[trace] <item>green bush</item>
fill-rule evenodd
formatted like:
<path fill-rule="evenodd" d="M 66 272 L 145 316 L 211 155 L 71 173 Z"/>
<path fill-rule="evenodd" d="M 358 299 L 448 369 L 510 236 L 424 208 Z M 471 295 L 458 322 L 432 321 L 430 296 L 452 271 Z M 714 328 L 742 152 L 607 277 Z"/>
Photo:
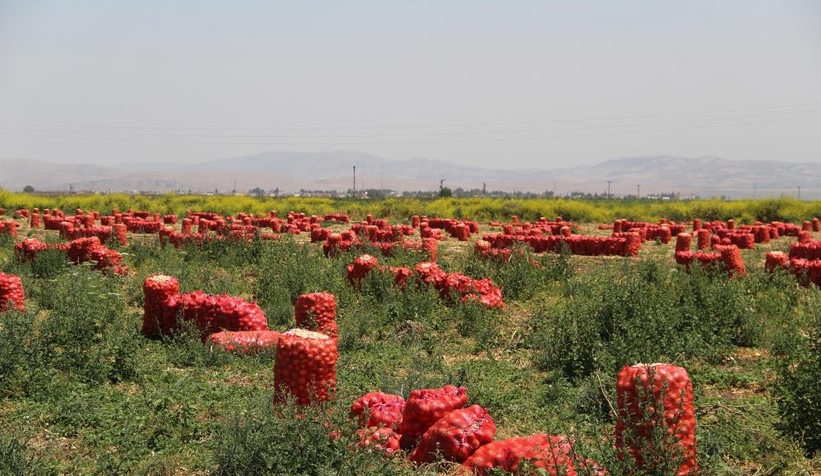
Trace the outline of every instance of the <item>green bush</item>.
<path fill-rule="evenodd" d="M 29 334 L 28 356 L 39 360 L 29 363 L 32 369 L 39 366 L 69 373 L 75 378 L 90 383 L 114 382 L 131 378 L 137 370 L 136 351 L 139 344 L 138 335 L 139 317 L 127 310 L 119 278 L 105 275 L 84 265 L 72 268 L 72 272 L 62 274 L 56 278 L 40 297 L 41 308 L 46 311 L 45 317 L 38 325 L 37 330 Z"/>
<path fill-rule="evenodd" d="M 586 377 L 596 370 L 615 373 L 622 365 L 638 362 L 674 361 L 683 358 L 701 357 L 715 362 L 725 356 L 742 331 L 748 312 L 753 309 L 752 301 L 741 280 L 729 280 L 721 271 L 703 272 L 695 267 L 690 274 L 667 269 L 654 260 L 603 268 L 601 272 L 577 277 L 569 281 L 559 302 L 544 305 L 537 309 L 532 320 L 532 344 L 536 349 L 535 363 L 541 368 L 559 370 L 569 378 Z"/>
<path fill-rule="evenodd" d="M 496 285 L 501 286 L 505 301 L 522 300 L 530 299 L 546 288 L 550 282 L 566 280 L 573 274 L 569 259 L 569 253 L 547 253 L 539 254 L 533 253 L 529 246 L 522 244 L 517 244 L 513 247 L 509 259 L 484 258 L 475 253 L 465 254 L 459 264 L 466 274 L 477 279 L 490 278 Z"/>
<path fill-rule="evenodd" d="M 2 314 L 2 325 L 0 325 L 0 397 L 10 398 L 19 397 L 35 394 L 49 383 L 53 377 L 54 371 L 50 364 L 52 352 L 50 344 L 37 338 L 34 320 L 34 313 L 29 309 L 25 314 L 12 310 Z"/>
<path fill-rule="evenodd" d="M 13 435 L 4 434 L 0 434 L 0 476 L 22 476 L 35 475 L 42 476 L 56 474 L 58 473 L 46 465 L 37 457 L 29 454 L 28 443 Z"/>
<path fill-rule="evenodd" d="M 796 328 L 789 341 L 782 341 L 778 347 L 779 355 L 778 377 L 776 389 L 779 410 L 783 423 L 784 432 L 794 437 L 802 443 L 809 458 L 821 450 L 821 378 L 821 317 L 816 306 L 806 332 Z"/>

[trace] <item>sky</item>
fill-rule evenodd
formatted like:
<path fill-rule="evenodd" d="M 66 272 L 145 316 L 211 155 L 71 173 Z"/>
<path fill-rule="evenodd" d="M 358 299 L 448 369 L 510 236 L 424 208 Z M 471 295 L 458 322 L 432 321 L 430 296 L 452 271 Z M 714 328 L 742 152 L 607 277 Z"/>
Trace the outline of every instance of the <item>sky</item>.
<path fill-rule="evenodd" d="M 821 162 L 821 0 L 559 0 L 318 1 L 28 0 L 0 0 L 0 158 L 27 158 L 64 163 L 125 164 L 163 162 L 189 163 L 274 150 L 307 151 L 357 150 L 396 160 L 420 157 L 495 168 L 551 168 L 596 163 L 619 157 L 666 155 L 690 157 L 717 156 L 729 159 Z"/>

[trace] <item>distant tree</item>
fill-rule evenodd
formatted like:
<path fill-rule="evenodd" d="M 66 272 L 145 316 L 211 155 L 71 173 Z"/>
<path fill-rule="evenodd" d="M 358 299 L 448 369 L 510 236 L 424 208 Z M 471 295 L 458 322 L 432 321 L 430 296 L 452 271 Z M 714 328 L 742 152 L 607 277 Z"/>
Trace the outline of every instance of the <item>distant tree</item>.
<path fill-rule="evenodd" d="M 440 187 L 439 195 L 437 195 L 441 198 L 445 198 L 452 197 L 453 194 L 451 189 L 448 187 L 442 187 L 441 189 Z"/>
<path fill-rule="evenodd" d="M 387 195 L 383 189 L 368 189 L 364 190 L 364 194 L 365 193 L 367 197 L 374 199 L 381 199 L 386 197 Z"/>
<path fill-rule="evenodd" d="M 26 193 L 34 193 L 35 191 L 34 187 L 30 185 L 26 185 L 23 189 L 23 192 Z"/>
<path fill-rule="evenodd" d="M 257 187 L 248 191 L 249 195 L 251 195 L 260 198 L 265 196 L 266 192 L 265 190 L 259 187 Z"/>

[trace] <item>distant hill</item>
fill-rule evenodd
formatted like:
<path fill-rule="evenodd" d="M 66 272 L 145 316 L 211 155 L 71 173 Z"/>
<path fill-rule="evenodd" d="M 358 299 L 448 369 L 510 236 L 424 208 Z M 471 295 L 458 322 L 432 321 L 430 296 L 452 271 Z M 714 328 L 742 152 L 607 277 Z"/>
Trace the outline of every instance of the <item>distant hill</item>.
<path fill-rule="evenodd" d="M 27 159 L 0 159 L 0 187 L 20 191 L 26 184 L 43 191 L 78 190 L 113 191 L 231 191 L 236 184 L 236 190 L 242 192 L 258 187 L 268 190 L 278 188 L 282 191 L 315 190 L 347 190 L 353 186 L 352 167 L 356 167 L 356 189 L 382 187 L 395 190 L 435 190 L 443 178 L 447 187 L 471 189 L 486 187 L 490 190 L 545 192 L 553 189 L 559 196 L 575 191 L 587 193 L 604 193 L 610 180 L 611 193 L 618 196 L 636 194 L 639 185 L 642 196 L 658 193 L 678 192 L 684 195 L 743 197 L 770 195 L 795 195 L 800 185 L 803 198 L 821 198 L 821 170 L 821 164 L 768 161 L 736 161 L 715 157 L 686 158 L 666 156 L 623 158 L 610 160 L 595 165 L 553 169 L 536 168 L 523 170 L 463 166 L 443 161 L 423 158 L 392 160 L 360 152 L 348 151 L 313 153 L 272 151 L 243 157 L 216 159 L 194 164 L 179 165 L 163 163 L 131 164 L 109 167 L 79 164 L 59 164 Z"/>

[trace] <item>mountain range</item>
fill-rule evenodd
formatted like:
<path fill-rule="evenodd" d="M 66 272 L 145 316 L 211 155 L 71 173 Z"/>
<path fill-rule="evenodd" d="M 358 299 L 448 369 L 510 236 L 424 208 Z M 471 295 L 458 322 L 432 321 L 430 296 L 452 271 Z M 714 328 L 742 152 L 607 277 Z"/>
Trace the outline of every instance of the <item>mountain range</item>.
<path fill-rule="evenodd" d="M 20 190 L 28 184 L 40 191 L 139 191 L 244 192 L 257 187 L 270 191 L 276 188 L 283 192 L 306 190 L 337 190 L 341 192 L 354 187 L 353 167 L 356 167 L 356 189 L 388 189 L 402 191 L 437 190 L 443 178 L 445 186 L 454 188 L 538 192 L 553 191 L 557 196 L 575 192 L 606 194 L 608 186 L 615 196 L 656 194 L 677 192 L 684 196 L 723 196 L 731 198 L 778 195 L 796 195 L 800 192 L 803 198 L 820 198 L 821 188 L 821 164 L 771 161 L 736 161 L 710 156 L 693 158 L 662 156 L 612 159 L 598 164 L 549 169 L 536 167 L 528 169 L 490 168 L 459 165 L 439 160 L 420 158 L 392 160 L 361 152 L 343 151 L 315 153 L 273 151 L 242 157 L 216 159 L 193 164 L 145 163 L 102 166 L 83 164 L 61 164 L 29 159 L 0 159 L 0 187 L 11 190 Z"/>

